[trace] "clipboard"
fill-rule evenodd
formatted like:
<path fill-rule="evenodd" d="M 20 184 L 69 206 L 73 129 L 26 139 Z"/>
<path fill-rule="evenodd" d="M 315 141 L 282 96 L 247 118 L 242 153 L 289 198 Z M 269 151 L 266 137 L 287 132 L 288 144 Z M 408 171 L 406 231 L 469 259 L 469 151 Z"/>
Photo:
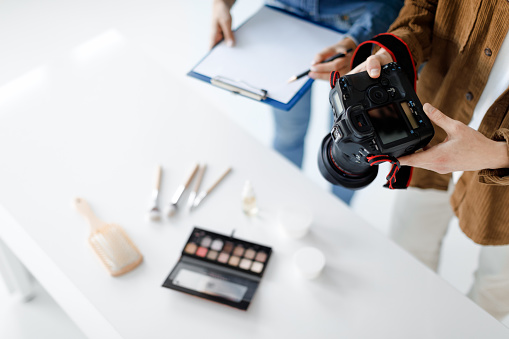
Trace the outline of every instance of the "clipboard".
<path fill-rule="evenodd" d="M 286 111 L 290 110 L 309 89 L 313 83 L 313 79 L 304 77 L 288 85 L 287 80 L 292 76 L 306 70 L 311 66 L 310 62 L 319 51 L 341 40 L 344 32 L 336 29 L 310 20 L 276 7 L 265 5 L 235 30 L 236 42 L 236 47 L 227 47 L 225 41 L 221 42 L 208 52 L 187 75 L 209 83 L 215 86 Z"/>

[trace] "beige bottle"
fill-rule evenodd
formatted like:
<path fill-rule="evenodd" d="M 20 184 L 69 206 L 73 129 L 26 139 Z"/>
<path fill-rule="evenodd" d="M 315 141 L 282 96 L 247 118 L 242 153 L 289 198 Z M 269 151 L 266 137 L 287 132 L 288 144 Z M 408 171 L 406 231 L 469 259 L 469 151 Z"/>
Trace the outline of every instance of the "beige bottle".
<path fill-rule="evenodd" d="M 249 180 L 247 181 L 246 181 L 243 188 L 241 200 L 242 204 L 242 208 L 244 213 L 249 216 L 254 216 L 258 213 L 258 209 L 256 199 L 254 192 L 254 190 Z"/>

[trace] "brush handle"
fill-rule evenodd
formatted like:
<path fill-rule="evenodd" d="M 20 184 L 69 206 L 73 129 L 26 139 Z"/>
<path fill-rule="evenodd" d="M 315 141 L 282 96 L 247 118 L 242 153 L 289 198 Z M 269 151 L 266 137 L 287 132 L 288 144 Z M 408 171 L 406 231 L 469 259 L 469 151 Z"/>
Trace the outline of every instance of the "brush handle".
<path fill-rule="evenodd" d="M 155 186 L 152 192 L 152 204 L 151 209 L 157 208 L 159 197 L 160 188 L 162 172 L 162 168 L 160 165 L 157 167 L 156 174 L 156 181 Z"/>
<path fill-rule="evenodd" d="M 206 191 L 207 195 L 211 193 L 211 192 L 226 176 L 227 175 L 231 172 L 232 168 L 230 168 L 232 167 L 228 168 L 218 180 Z"/>
<path fill-rule="evenodd" d="M 98 230 L 99 229 L 108 224 L 101 220 L 94 214 L 86 200 L 78 197 L 74 199 L 73 203 L 75 208 L 78 212 L 80 214 L 84 217 L 85 217 L 89 224 L 92 231 Z"/>
<path fill-rule="evenodd" d="M 193 191 L 196 193 L 198 192 L 200 186 L 207 166 L 205 163 L 200 169 L 200 170 L 198 174 L 197 180 L 194 187 Z"/>
<path fill-rule="evenodd" d="M 196 164 L 193 170 L 189 176 L 184 184 L 184 187 L 187 189 L 195 175 L 199 168 L 199 164 Z"/>
<path fill-rule="evenodd" d="M 160 165 L 157 167 L 156 174 L 156 179 L 155 190 L 159 191 L 160 189 L 161 180 L 162 172 L 162 167 Z"/>

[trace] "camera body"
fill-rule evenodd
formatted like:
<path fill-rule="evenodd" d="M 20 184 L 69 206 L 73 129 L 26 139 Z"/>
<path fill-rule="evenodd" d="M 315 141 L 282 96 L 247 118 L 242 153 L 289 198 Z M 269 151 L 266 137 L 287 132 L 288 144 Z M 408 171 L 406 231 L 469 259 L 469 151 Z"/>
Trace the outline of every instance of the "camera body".
<path fill-rule="evenodd" d="M 367 156 L 381 154 L 398 157 L 412 153 L 428 144 L 435 133 L 431 122 L 426 115 L 412 85 L 399 65 L 393 62 L 382 67 L 380 78 L 374 79 L 365 72 L 343 76 L 334 85 L 329 94 L 329 99 L 334 115 L 334 122 L 330 135 L 325 136 L 319 156 L 319 167 L 325 178 L 333 184 L 355 189 L 364 187 L 373 181 L 377 173 L 377 166 L 371 167 L 368 163 Z"/>

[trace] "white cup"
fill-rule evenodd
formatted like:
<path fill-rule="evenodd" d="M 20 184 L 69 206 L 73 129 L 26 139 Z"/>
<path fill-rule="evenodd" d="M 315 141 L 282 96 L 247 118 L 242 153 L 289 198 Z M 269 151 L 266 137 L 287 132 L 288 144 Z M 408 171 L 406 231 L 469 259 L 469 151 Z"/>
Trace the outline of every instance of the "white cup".
<path fill-rule="evenodd" d="M 277 215 L 278 223 L 283 233 L 289 237 L 297 239 L 301 238 L 307 234 L 312 223 L 313 219 L 313 215 L 310 209 L 304 206 L 287 206 L 279 210 Z"/>
<path fill-rule="evenodd" d="M 298 270 L 305 278 L 310 279 L 314 279 L 318 277 L 323 269 L 325 265 L 325 257 L 323 253 L 316 248 L 312 247 L 306 247 L 297 251 L 294 256 L 294 262 Z"/>

